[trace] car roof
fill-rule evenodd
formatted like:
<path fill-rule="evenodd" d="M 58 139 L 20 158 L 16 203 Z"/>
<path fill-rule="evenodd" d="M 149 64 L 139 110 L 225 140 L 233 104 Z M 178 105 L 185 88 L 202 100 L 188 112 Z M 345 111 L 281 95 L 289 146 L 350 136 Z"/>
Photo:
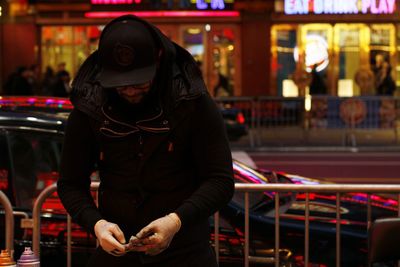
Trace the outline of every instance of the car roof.
<path fill-rule="evenodd" d="M 40 97 L 0 97 L 0 129 L 38 130 L 50 132 L 64 132 L 65 125 L 69 112 L 73 109 L 68 99 Z"/>

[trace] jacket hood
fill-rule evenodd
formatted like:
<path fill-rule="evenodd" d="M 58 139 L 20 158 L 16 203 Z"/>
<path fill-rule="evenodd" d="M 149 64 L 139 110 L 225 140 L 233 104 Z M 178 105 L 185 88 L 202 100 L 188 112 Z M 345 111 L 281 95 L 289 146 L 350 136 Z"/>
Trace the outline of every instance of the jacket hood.
<path fill-rule="evenodd" d="M 197 64 L 189 52 L 172 41 L 167 38 L 159 29 L 146 21 L 132 15 L 125 15 L 115 19 L 106 25 L 102 32 L 105 32 L 107 28 L 112 22 L 120 20 L 135 20 L 140 22 L 147 26 L 157 43 L 160 50 L 160 59 L 153 87 L 159 100 L 160 107 L 166 114 L 176 107 L 182 100 L 187 100 L 194 99 L 207 92 L 200 70 Z M 107 101 L 107 89 L 102 88 L 99 83 L 96 82 L 96 78 L 101 68 L 98 61 L 98 51 L 96 50 L 85 60 L 72 83 L 71 101 L 74 107 L 86 113 L 97 120 L 101 120 L 102 108 Z"/>

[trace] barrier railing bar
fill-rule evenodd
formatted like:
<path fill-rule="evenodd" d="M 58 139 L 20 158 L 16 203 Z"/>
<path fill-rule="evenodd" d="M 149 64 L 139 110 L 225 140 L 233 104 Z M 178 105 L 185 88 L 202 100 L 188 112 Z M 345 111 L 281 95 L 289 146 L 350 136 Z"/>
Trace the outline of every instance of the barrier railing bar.
<path fill-rule="evenodd" d="M 400 217 L 400 194 L 397 195 L 398 207 L 398 217 Z M 397 262 L 397 267 L 400 267 L 400 261 Z"/>
<path fill-rule="evenodd" d="M 10 253 L 11 256 L 13 256 L 14 244 L 14 220 L 13 209 L 11 203 L 8 198 L 3 191 L 0 191 L 0 202 L 3 207 L 4 207 L 5 215 L 5 244 L 6 248 Z"/>
<path fill-rule="evenodd" d="M 367 194 L 367 229 L 369 229 L 371 225 L 372 221 L 372 216 L 371 199 L 371 194 Z"/>
<path fill-rule="evenodd" d="M 245 192 L 244 197 L 245 215 L 245 242 L 244 253 L 245 259 L 244 257 L 245 267 L 249 267 L 249 193 L 247 192 Z"/>
<path fill-rule="evenodd" d="M 400 217 L 400 194 L 398 194 L 398 200 L 397 198 L 398 204 L 398 217 Z"/>
<path fill-rule="evenodd" d="M 340 236 L 341 228 L 341 214 L 340 199 L 341 195 L 342 194 L 338 193 L 336 195 L 336 266 L 339 267 L 340 267 L 341 259 L 341 250 L 340 246 L 341 242 Z"/>
<path fill-rule="evenodd" d="M 280 242 L 279 223 L 279 194 L 277 191 L 275 194 L 275 267 L 279 267 L 279 254 Z"/>
<path fill-rule="evenodd" d="M 391 184 L 386 185 L 366 184 L 321 184 L 315 185 L 293 184 L 235 184 L 235 191 L 240 191 L 255 192 L 265 190 L 263 191 L 284 192 L 304 192 L 333 193 L 350 193 L 359 192 L 382 193 L 389 193 L 400 192 L 400 185 Z"/>
<path fill-rule="evenodd" d="M 67 267 L 71 267 L 72 265 L 72 257 L 71 240 L 71 230 L 72 220 L 70 215 L 67 215 Z"/>
<path fill-rule="evenodd" d="M 215 252 L 218 265 L 219 263 L 219 212 L 216 212 L 214 215 L 214 236 Z"/>
<path fill-rule="evenodd" d="M 305 266 L 308 266 L 309 260 L 309 224 L 310 226 L 309 217 L 309 194 L 307 191 L 306 195 L 305 212 Z"/>
<path fill-rule="evenodd" d="M 13 215 L 16 216 L 20 216 L 24 218 L 25 219 L 29 219 L 29 214 L 27 212 L 19 211 L 13 211 Z M 23 239 L 26 239 L 28 234 L 28 232 L 26 228 L 24 230 Z"/>
<path fill-rule="evenodd" d="M 35 201 L 33 208 L 32 219 L 33 217 L 34 226 L 33 224 L 32 243 L 33 251 L 39 258 L 40 254 L 40 238 L 41 240 L 40 223 L 41 220 L 40 215 L 42 206 L 44 202 L 47 198 L 48 197 L 56 191 L 56 185 L 55 183 L 45 188 L 39 195 Z"/>
<path fill-rule="evenodd" d="M 275 266 L 279 266 L 279 192 L 306 192 L 306 210 L 309 209 L 309 198 L 308 193 L 313 192 L 325 193 L 330 192 L 336 192 L 337 197 L 336 201 L 337 221 L 337 234 L 336 238 L 337 242 L 337 266 L 340 266 L 340 193 L 366 192 L 371 193 L 400 193 L 400 185 L 386 185 L 366 184 L 362 185 L 358 184 L 346 184 L 342 185 L 328 184 L 309 185 L 291 184 L 235 184 L 236 191 L 245 192 L 244 196 L 245 216 L 245 238 L 244 251 L 245 257 L 244 262 L 246 267 L 249 267 L 249 260 L 256 262 L 257 260 L 268 261 L 272 259 L 259 259 L 256 257 L 250 257 L 249 252 L 249 193 L 253 192 L 268 191 L 272 191 L 276 192 L 275 197 L 275 224 L 276 229 L 275 234 Z M 43 190 L 34 203 L 33 214 L 33 229 L 32 246 L 35 254 L 40 256 L 40 214 L 42 206 L 46 198 L 56 191 L 56 183 Z M 91 182 L 91 190 L 98 189 L 100 182 Z M 67 249 L 68 257 L 71 257 L 71 250 Z M 398 205 L 398 214 L 400 218 L 400 205 Z M 400 203 L 400 194 L 398 194 L 398 203 Z M 309 246 L 306 245 L 306 250 L 309 251 Z M 13 248 L 11 241 L 9 247 Z M 13 231 L 8 231 L 8 233 L 13 234 Z M 305 222 L 309 225 L 309 219 Z M 10 203 L 11 213 L 12 215 L 12 208 Z M 12 217 L 12 226 L 13 228 L 13 215 Z M 70 237 L 71 232 L 67 230 Z M 8 210 L 5 207 L 6 215 Z M 305 243 L 310 242 L 305 239 Z M 219 227 L 219 218 L 218 220 L 218 229 Z M 6 230 L 7 228 L 7 220 L 6 222 Z M 219 217 L 219 214 L 214 215 Z M 66 241 L 70 244 L 71 241 Z M 0 201 L 2 200 L 0 194 Z M 307 254 L 307 261 L 309 257 Z M 305 238 L 307 239 L 308 233 Z"/>

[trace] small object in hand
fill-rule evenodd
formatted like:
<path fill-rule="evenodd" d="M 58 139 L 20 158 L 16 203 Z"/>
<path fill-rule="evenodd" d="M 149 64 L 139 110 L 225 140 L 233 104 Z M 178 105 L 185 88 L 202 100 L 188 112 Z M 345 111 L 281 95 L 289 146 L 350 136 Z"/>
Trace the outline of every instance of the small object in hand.
<path fill-rule="evenodd" d="M 131 236 L 130 241 L 129 239 L 129 244 L 133 246 L 143 246 L 143 244 L 139 238 L 135 236 Z"/>

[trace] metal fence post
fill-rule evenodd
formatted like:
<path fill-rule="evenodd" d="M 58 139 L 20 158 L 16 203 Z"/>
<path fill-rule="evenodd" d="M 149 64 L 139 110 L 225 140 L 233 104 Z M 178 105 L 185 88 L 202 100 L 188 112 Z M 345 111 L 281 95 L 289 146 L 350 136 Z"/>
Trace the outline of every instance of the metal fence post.
<path fill-rule="evenodd" d="M 32 220 L 33 218 L 33 230 L 32 243 L 33 251 L 39 258 L 40 256 L 40 240 L 41 236 L 40 229 L 40 224 L 41 220 L 40 216 L 41 210 L 43 203 L 50 195 L 56 191 L 56 185 L 55 183 L 45 188 L 39 195 L 36 200 L 34 204 L 33 211 Z"/>
<path fill-rule="evenodd" d="M 0 191 L 0 200 L 1 204 L 4 208 L 5 212 L 5 236 L 6 240 L 5 241 L 6 249 L 10 251 L 11 256 L 13 256 L 14 244 L 14 220 L 13 209 L 11 204 L 8 198 L 4 193 L 3 191 Z"/>
<path fill-rule="evenodd" d="M 218 264 L 219 262 L 219 212 L 216 212 L 214 215 L 214 235 L 215 251 L 217 262 Z"/>

